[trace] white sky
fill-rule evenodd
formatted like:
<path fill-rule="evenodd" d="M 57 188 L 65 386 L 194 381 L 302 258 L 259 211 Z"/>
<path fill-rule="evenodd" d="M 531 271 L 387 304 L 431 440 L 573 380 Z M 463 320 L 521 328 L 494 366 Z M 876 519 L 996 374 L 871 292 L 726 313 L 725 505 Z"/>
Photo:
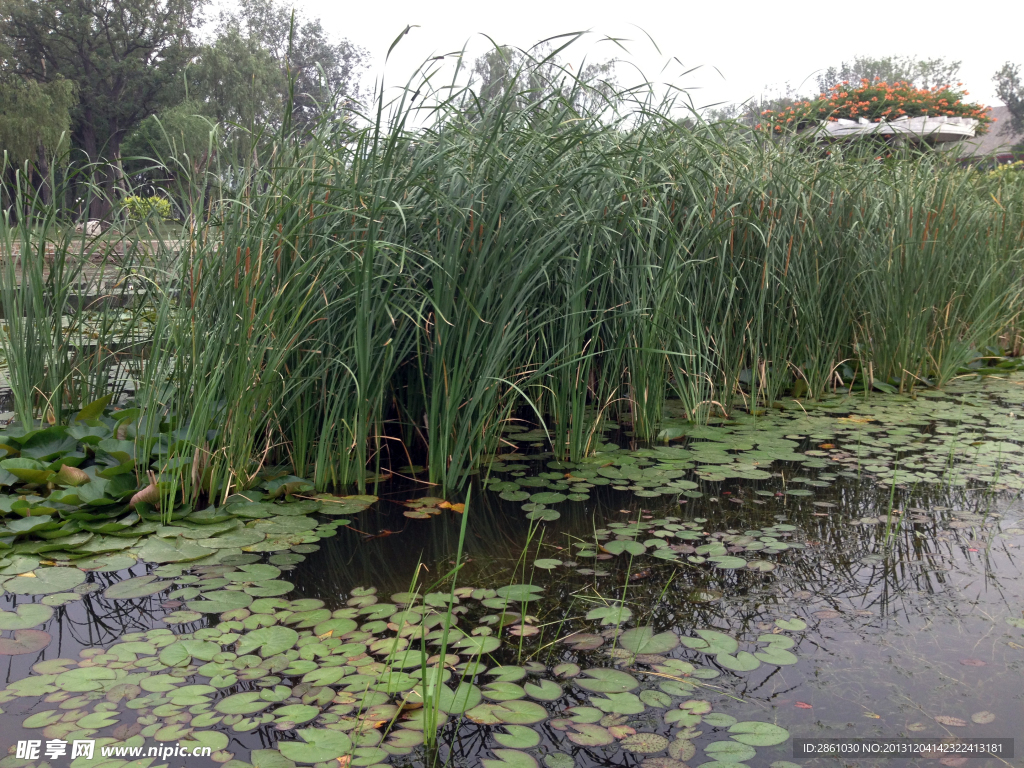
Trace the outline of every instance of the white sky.
<path fill-rule="evenodd" d="M 544 38 L 568 32 L 591 31 L 590 43 L 578 42 L 566 58 L 572 63 L 617 57 L 630 59 L 649 79 L 669 82 L 689 90 L 696 106 L 744 100 L 755 94 L 777 92 L 788 81 L 801 94 L 814 90 L 814 72 L 857 56 L 909 55 L 963 61 L 960 76 L 974 101 L 998 105 L 991 78 L 1007 59 L 1024 65 L 1024 1 L 998 0 L 966 4 L 940 0 L 925 2 L 838 2 L 804 0 L 689 2 L 524 0 L 496 3 L 485 0 L 386 0 L 340 3 L 335 0 L 290 0 L 305 16 L 319 16 L 328 30 L 369 50 L 374 60 L 369 84 L 384 71 L 388 83 L 402 83 L 425 58 L 467 48 L 474 57 L 491 46 L 484 34 L 501 43 L 526 48 Z M 402 40 L 383 69 L 388 47 L 407 24 L 420 25 Z M 624 85 L 639 82 L 641 76 L 620 65 L 617 76 Z M 601 37 L 623 38 L 631 56 Z M 684 78 L 680 73 L 695 66 L 701 68 Z"/>

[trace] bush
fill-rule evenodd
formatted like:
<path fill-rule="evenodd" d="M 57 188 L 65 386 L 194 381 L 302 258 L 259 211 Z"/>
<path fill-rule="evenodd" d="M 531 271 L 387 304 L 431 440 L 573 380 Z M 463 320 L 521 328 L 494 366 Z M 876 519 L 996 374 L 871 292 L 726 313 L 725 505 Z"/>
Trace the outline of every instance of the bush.
<path fill-rule="evenodd" d="M 146 198 L 138 196 L 130 196 L 125 198 L 122 204 L 127 216 L 131 220 L 142 221 L 154 217 L 164 220 L 171 219 L 171 206 L 168 200 L 155 196 Z"/>

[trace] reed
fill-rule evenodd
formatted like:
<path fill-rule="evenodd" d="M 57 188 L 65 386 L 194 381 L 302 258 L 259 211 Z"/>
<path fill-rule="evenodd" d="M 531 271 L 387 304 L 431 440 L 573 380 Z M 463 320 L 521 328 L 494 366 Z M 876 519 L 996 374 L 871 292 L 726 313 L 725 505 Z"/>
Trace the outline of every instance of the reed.
<path fill-rule="evenodd" d="M 740 407 L 757 409 L 786 396 L 814 398 L 839 385 L 907 389 L 943 384 L 988 346 L 1014 339 L 1020 313 L 1024 256 L 1024 177 L 993 182 L 937 153 L 896 152 L 884 161 L 853 145 L 825 150 L 794 137 L 779 142 L 730 124 L 708 124 L 646 88 L 612 90 L 565 73 L 560 84 L 524 100 L 529 71 L 502 95 L 480 103 L 468 89 L 435 85 L 436 73 L 425 71 L 390 102 L 379 92 L 369 112 L 304 135 L 274 137 L 262 162 L 232 167 L 178 162 L 172 197 L 184 215 L 180 235 L 156 256 L 118 266 L 152 287 L 117 315 L 147 346 L 132 358 L 141 404 L 174 414 L 176 429 L 168 458 L 194 469 L 175 480 L 186 498 L 251 486 L 262 467 L 285 464 L 324 487 L 354 484 L 363 490 L 381 468 L 420 459 L 443 494 L 462 489 L 480 460 L 500 448 L 501 429 L 511 417 L 543 418 L 557 456 L 575 460 L 593 449 L 598 427 L 607 419 L 629 423 L 638 439 L 656 439 L 666 397 L 677 397 L 695 422 Z M 109 380 L 110 356 L 84 354 L 55 318 L 59 312 L 106 327 L 111 308 L 76 314 L 67 310 L 67 291 L 87 271 L 88 251 L 63 239 L 57 267 L 44 269 L 39 234 L 67 228 L 58 211 L 32 199 L 34 217 L 6 218 L 0 230 L 5 254 L 18 239 L 26 256 L 20 278 L 8 258 L 0 294 L 7 329 L 0 342 L 8 361 L 18 416 L 25 421 L 93 400 Z M 101 329 L 95 350 L 113 345 L 113 331 Z"/>

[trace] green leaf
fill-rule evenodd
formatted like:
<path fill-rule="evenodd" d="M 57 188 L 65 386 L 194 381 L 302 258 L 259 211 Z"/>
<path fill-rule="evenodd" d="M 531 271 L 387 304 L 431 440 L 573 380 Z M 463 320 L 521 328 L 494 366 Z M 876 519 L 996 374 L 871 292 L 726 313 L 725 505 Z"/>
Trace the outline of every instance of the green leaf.
<path fill-rule="evenodd" d="M 722 763 L 739 763 L 750 759 L 756 756 L 756 750 L 751 746 L 733 741 L 720 741 L 705 745 L 704 750 L 708 757 L 715 761 Z"/>
<path fill-rule="evenodd" d="M 55 474 L 48 469 L 46 464 L 30 458 L 15 458 L 0 461 L 0 467 L 24 482 L 29 483 L 46 484 Z"/>
<path fill-rule="evenodd" d="M 556 683 L 550 680 L 541 679 L 536 683 L 527 683 L 523 685 L 526 694 L 531 698 L 541 701 L 554 701 L 562 697 L 563 691 L 561 687 Z"/>
<path fill-rule="evenodd" d="M 501 646 L 501 640 L 497 637 L 491 636 L 465 636 L 451 643 L 450 647 L 458 650 L 460 654 L 479 655 L 492 652 Z"/>
<path fill-rule="evenodd" d="M 549 505 L 562 502 L 566 500 L 567 496 L 561 493 L 553 492 L 542 492 L 530 495 L 530 501 L 533 503 Z"/>
<path fill-rule="evenodd" d="M 128 599 L 144 597 L 156 594 L 170 587 L 169 583 L 157 581 L 158 577 L 155 573 L 143 576 L 129 579 L 112 584 L 104 591 L 104 597 L 111 599 Z"/>
<path fill-rule="evenodd" d="M 505 724 L 529 725 L 541 722 L 548 718 L 548 713 L 542 705 L 526 700 L 515 700 L 500 703 L 501 709 L 495 711 Z"/>
<path fill-rule="evenodd" d="M 542 569 L 549 570 L 556 568 L 562 565 L 562 561 L 554 559 L 541 558 L 534 561 L 534 566 Z"/>
<path fill-rule="evenodd" d="M 651 689 L 642 691 L 639 695 L 640 699 L 648 706 L 665 709 L 671 707 L 672 701 L 671 697 L 665 693 Z"/>
<path fill-rule="evenodd" d="M 642 543 L 631 540 L 614 540 L 604 543 L 602 546 L 608 553 L 616 555 L 626 552 L 632 555 L 637 556 L 644 554 L 647 548 Z"/>
<path fill-rule="evenodd" d="M 74 421 L 88 421 L 97 418 L 103 414 L 104 410 L 109 404 L 113 397 L 113 392 L 90 403 L 82 408 L 75 417 Z"/>
<path fill-rule="evenodd" d="M 735 653 L 738 649 L 738 641 L 723 633 L 712 630 L 701 629 L 695 631 L 701 639 L 685 637 L 680 638 L 681 642 L 688 647 L 708 654 L 715 655 L 720 653 L 729 654 Z"/>
<path fill-rule="evenodd" d="M 460 714 L 480 703 L 482 696 L 480 689 L 474 685 L 464 682 L 459 684 L 454 691 L 442 684 L 437 700 L 437 708 L 448 714 Z"/>
<path fill-rule="evenodd" d="M 605 696 L 591 696 L 591 705 L 605 712 L 620 715 L 627 715 L 638 714 L 644 711 L 645 706 L 641 699 L 633 693 L 625 692 L 621 693 L 610 693 Z"/>
<path fill-rule="evenodd" d="M 27 603 L 16 606 L 15 611 L 0 610 L 0 630 L 11 630 L 28 629 L 44 623 L 54 615 L 54 609 L 46 605 Z"/>
<path fill-rule="evenodd" d="M 504 598 L 512 602 L 526 602 L 539 599 L 539 593 L 543 592 L 543 588 L 532 585 L 518 584 L 505 586 L 496 590 L 497 597 Z"/>
<path fill-rule="evenodd" d="M 615 739 L 608 729 L 593 723 L 573 724 L 568 734 L 569 740 L 576 744 L 586 747 L 601 746 L 605 746 L 614 743 Z"/>
<path fill-rule="evenodd" d="M 756 658 L 765 663 L 780 666 L 796 664 L 798 660 L 797 656 L 785 649 L 773 644 L 765 650 L 753 654 Z"/>
<path fill-rule="evenodd" d="M 480 764 L 486 768 L 540 768 L 536 759 L 527 753 L 511 749 L 494 749 L 493 751 L 498 759 L 482 759 Z"/>
<path fill-rule="evenodd" d="M 585 690 L 597 693 L 617 693 L 635 690 L 639 685 L 636 679 L 627 673 L 619 670 L 608 668 L 588 669 L 582 673 L 585 677 L 576 678 L 574 682 Z"/>
<path fill-rule="evenodd" d="M 271 702 L 262 699 L 260 691 L 248 691 L 232 695 L 218 701 L 215 706 L 216 711 L 230 715 L 244 715 L 256 713 L 270 706 Z M 319 760 L 312 761 L 298 760 L 302 762 L 319 762 Z"/>
<path fill-rule="evenodd" d="M 505 733 L 495 732 L 493 735 L 494 740 L 503 747 L 507 747 L 513 749 L 529 749 L 538 746 L 540 742 L 540 734 L 535 730 L 526 726 L 518 725 L 509 725 L 504 727 Z"/>
<path fill-rule="evenodd" d="M 333 730 L 313 728 L 297 730 L 297 734 L 304 741 L 278 741 L 278 748 L 285 757 L 298 763 L 317 763 L 330 761 L 350 753 L 352 749 L 352 741 L 346 734 Z"/>
<path fill-rule="evenodd" d="M 801 619 L 794 619 L 790 620 L 778 619 L 775 622 L 778 627 L 784 630 L 795 631 L 801 631 L 807 628 L 806 622 Z"/>
<path fill-rule="evenodd" d="M 305 723 L 318 717 L 320 713 L 320 708 L 313 705 L 295 704 L 277 708 L 273 713 L 275 717 L 278 721 L 289 721 L 298 724 Z"/>
<path fill-rule="evenodd" d="M 586 619 L 591 620 L 595 620 L 600 619 L 602 624 L 609 625 L 618 625 L 630 620 L 632 617 L 632 612 L 624 606 L 616 604 L 604 606 L 590 610 L 586 615 Z"/>
<path fill-rule="evenodd" d="M 774 724 L 752 721 L 743 721 L 735 724 L 729 728 L 729 732 L 735 741 L 752 746 L 772 746 L 783 743 L 790 735 L 787 730 Z"/>
<path fill-rule="evenodd" d="M 16 577 L 7 581 L 3 586 L 7 591 L 15 594 L 34 595 L 44 595 L 70 591 L 85 581 L 86 574 L 76 568 L 59 567 L 38 568 L 32 572 L 34 576 L 25 575 Z"/>
<path fill-rule="evenodd" d="M 618 644 L 623 648 L 636 654 L 664 654 L 679 646 L 679 640 L 676 634 L 670 631 L 655 634 L 653 627 L 646 626 L 628 630 L 622 633 L 617 640 Z"/>
<path fill-rule="evenodd" d="M 746 651 L 742 651 L 734 655 L 723 653 L 717 654 L 715 658 L 717 663 L 721 666 L 734 671 L 741 672 L 751 671 L 760 667 L 760 661 L 753 655 Z"/>
<path fill-rule="evenodd" d="M 299 638 L 299 632 L 289 627 L 275 625 L 254 630 L 242 636 L 238 641 L 237 652 L 239 656 L 253 653 L 258 650 L 261 656 L 268 658 L 277 656 L 294 647 Z"/>

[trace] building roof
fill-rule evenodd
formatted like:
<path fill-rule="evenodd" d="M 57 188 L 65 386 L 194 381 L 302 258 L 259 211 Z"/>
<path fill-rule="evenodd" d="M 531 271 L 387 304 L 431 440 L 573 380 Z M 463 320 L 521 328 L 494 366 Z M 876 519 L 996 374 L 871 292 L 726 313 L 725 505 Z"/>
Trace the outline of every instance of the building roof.
<path fill-rule="evenodd" d="M 961 156 L 966 157 L 979 157 L 997 154 L 1007 154 L 1011 152 L 1013 145 L 1024 142 L 1024 134 L 1016 133 L 1008 133 L 1011 116 L 1008 108 L 1004 106 L 989 107 L 988 114 L 996 120 L 987 133 L 974 139 L 965 140 L 960 144 Z"/>

